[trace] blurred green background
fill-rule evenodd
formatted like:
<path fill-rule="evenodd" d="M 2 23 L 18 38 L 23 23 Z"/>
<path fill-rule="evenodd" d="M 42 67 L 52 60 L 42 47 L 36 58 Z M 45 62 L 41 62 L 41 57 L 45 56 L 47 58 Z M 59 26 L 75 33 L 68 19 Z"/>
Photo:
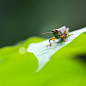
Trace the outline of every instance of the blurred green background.
<path fill-rule="evenodd" d="M 83 33 L 72 42 L 58 51 L 52 56 L 50 60 L 39 72 L 35 73 L 34 73 L 38 67 L 38 63 L 37 59 L 34 54 L 30 53 L 26 51 L 27 48 L 30 43 L 37 43 L 42 41 L 53 36 L 52 34 L 43 35 L 42 33 L 44 32 L 53 31 L 51 30 L 55 28 L 56 24 L 58 29 L 60 27 L 64 25 L 65 25 L 70 28 L 70 32 L 76 29 L 79 29 L 86 26 L 86 0 L 0 0 L 0 47 L 4 47 L 0 49 L 0 86 L 86 86 L 86 40 L 86 32 L 84 33 Z M 19 42 L 19 43 L 13 46 L 8 46 L 17 43 L 15 42 Z M 21 49 L 23 48 L 25 53 L 21 53 L 20 51 L 24 52 Z M 22 43 L 18 41 L 23 41 L 21 40 L 26 40 Z M 31 37 L 33 36 L 39 36 L 37 37 Z"/>
<path fill-rule="evenodd" d="M 52 34 L 46 35 L 42 35 L 41 33 L 50 31 L 55 28 L 56 24 L 58 28 L 64 25 L 68 26 L 70 29 L 70 31 L 81 28 L 86 26 L 86 0 L 0 0 L 0 47 L 7 46 L 7 45 L 11 45 L 19 41 L 24 40 L 29 37 L 33 36 L 46 37 L 52 37 Z"/>

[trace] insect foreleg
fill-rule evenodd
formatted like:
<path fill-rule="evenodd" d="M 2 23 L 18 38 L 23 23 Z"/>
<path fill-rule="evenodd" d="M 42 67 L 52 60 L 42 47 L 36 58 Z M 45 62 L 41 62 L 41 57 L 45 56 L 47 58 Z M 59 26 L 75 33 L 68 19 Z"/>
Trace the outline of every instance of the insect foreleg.
<path fill-rule="evenodd" d="M 53 42 L 56 38 L 55 37 L 50 39 L 49 40 L 49 41 L 50 45 L 49 45 L 45 47 L 51 46 L 51 43 L 50 41 L 53 40 Z"/>

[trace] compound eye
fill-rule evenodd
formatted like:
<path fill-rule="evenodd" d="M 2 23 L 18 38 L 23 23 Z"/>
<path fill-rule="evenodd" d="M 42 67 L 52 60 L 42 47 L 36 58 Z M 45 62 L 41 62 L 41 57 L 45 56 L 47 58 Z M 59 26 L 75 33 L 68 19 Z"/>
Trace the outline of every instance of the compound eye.
<path fill-rule="evenodd" d="M 55 32 L 53 29 L 52 32 Z"/>

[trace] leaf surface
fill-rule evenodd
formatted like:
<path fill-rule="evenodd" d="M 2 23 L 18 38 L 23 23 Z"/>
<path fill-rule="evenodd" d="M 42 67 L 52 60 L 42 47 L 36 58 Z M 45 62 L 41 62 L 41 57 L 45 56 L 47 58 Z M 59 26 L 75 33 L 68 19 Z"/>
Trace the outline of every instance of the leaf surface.
<path fill-rule="evenodd" d="M 60 49 L 71 42 L 82 33 L 86 31 L 86 28 L 82 28 L 82 29 L 74 31 L 68 34 L 74 34 L 66 38 L 67 41 L 65 42 L 56 43 L 59 42 L 59 40 L 58 39 L 52 43 L 52 46 L 48 47 L 45 46 L 49 45 L 49 39 L 45 41 L 38 43 L 33 43 L 28 46 L 27 52 L 31 52 L 35 54 L 34 55 L 37 57 L 38 61 L 38 66 L 39 66 L 37 70 L 35 71 L 37 72 L 48 62 L 53 54 Z M 57 41 L 58 42 L 56 42 L 56 41 Z"/>
<path fill-rule="evenodd" d="M 26 53 L 26 48 L 27 50 L 29 44 L 33 43 L 37 43 L 41 42 L 45 40 L 44 38 L 32 37 L 28 39 L 21 43 L 19 43 L 13 46 L 9 46 L 1 48 L 0 51 L 0 86 L 86 86 L 86 67 L 85 62 L 81 59 L 77 58 L 83 54 L 86 55 L 86 32 L 85 32 L 80 35 L 81 36 L 76 37 L 73 41 L 68 44 L 54 53 L 48 62 L 44 65 L 42 69 L 36 73 L 34 73 L 38 67 L 38 61 L 36 57 L 33 53 L 27 52 Z M 21 50 L 24 49 L 23 53 L 22 54 Z M 54 42 L 53 42 L 53 44 L 58 44 Z M 46 48 L 46 43 L 44 47 Z M 49 43 L 48 41 L 47 45 Z M 54 45 L 53 48 L 55 47 Z M 67 38 L 66 40 L 68 40 Z"/>

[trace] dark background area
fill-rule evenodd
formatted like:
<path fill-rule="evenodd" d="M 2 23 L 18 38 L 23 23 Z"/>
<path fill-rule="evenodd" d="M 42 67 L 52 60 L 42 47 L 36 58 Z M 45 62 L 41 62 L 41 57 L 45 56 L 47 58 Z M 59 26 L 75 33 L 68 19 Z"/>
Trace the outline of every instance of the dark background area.
<path fill-rule="evenodd" d="M 27 39 L 27 38 L 33 36 L 46 37 L 50 37 L 54 36 L 52 34 L 46 35 L 40 34 L 44 32 L 49 32 L 53 30 L 57 24 L 57 28 L 61 27 L 61 26 L 65 25 L 70 28 L 70 31 L 81 28 L 86 26 L 86 0 L 0 0 L 0 47 L 4 47 L 5 46 L 11 45 L 19 41 Z"/>

